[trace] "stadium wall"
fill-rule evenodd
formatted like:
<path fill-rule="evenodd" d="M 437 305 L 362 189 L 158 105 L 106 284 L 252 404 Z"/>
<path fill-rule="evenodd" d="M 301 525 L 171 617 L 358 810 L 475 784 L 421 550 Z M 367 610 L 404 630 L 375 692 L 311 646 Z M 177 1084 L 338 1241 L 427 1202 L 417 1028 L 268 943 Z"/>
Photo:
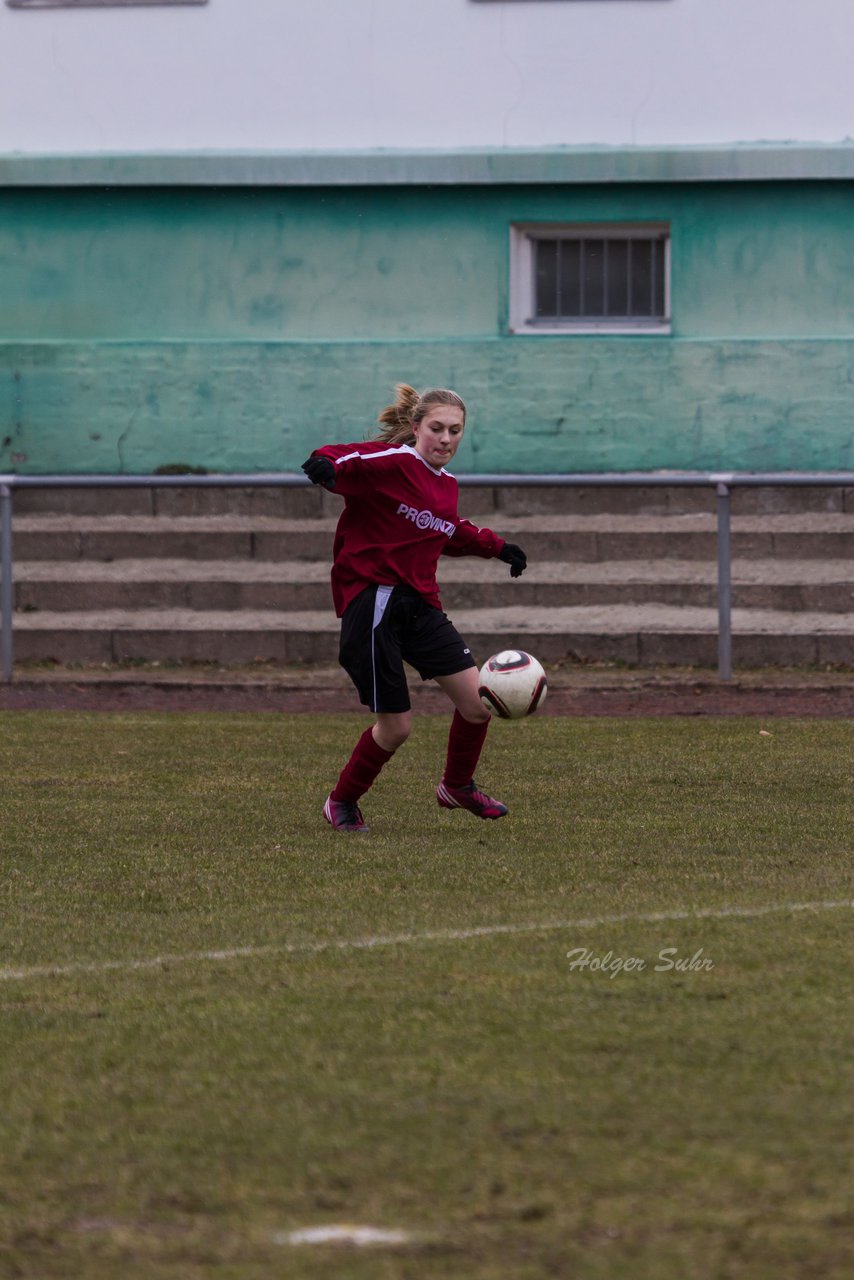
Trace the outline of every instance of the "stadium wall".
<path fill-rule="evenodd" d="M 0 162 L 0 470 L 23 472 L 151 472 L 160 466 L 191 465 L 214 471 L 293 470 L 320 441 L 363 437 L 397 381 L 455 386 L 470 403 L 470 429 L 456 468 L 461 471 L 590 471 L 675 468 L 769 470 L 854 468 L 851 398 L 854 381 L 854 171 L 851 147 L 791 151 L 584 152 L 510 156 L 301 158 L 288 160 L 188 157 Z M 643 335 L 513 334 L 509 328 L 509 228 L 515 222 L 617 222 L 648 220 L 670 223 L 672 333 Z"/>

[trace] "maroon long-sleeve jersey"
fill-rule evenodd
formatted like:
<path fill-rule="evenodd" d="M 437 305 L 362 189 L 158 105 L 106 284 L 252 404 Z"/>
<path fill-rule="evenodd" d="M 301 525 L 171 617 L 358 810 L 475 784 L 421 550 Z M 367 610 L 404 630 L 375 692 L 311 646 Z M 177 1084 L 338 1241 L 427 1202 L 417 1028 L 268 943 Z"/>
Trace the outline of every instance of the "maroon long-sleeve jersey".
<path fill-rule="evenodd" d="M 369 584 L 408 585 L 421 594 L 433 607 L 442 608 L 435 574 L 440 555 L 496 557 L 503 548 L 504 540 L 487 528 L 480 528 L 458 515 L 458 483 L 445 469 L 435 470 L 411 445 L 390 445 L 380 440 L 354 444 L 324 445 L 313 452 L 335 463 L 335 493 L 344 497 L 344 508 L 336 529 L 331 577 L 333 600 L 337 616 L 341 616 L 352 599 Z"/>

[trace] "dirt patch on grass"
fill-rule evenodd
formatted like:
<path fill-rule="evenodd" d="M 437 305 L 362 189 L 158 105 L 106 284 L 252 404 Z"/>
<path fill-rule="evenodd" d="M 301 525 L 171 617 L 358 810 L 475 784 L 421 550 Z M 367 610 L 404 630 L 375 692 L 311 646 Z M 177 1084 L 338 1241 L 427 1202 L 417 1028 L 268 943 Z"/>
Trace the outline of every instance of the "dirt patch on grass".
<path fill-rule="evenodd" d="M 25 669 L 12 684 L 0 685 L 0 710 L 34 710 L 206 712 L 366 713 L 343 674 L 336 668 L 211 669 L 205 666 L 179 669 Z M 646 672 L 590 667 L 549 669 L 549 693 L 542 714 L 550 716 L 675 716 L 854 717 L 854 671 L 774 671 L 742 673 L 729 683 L 720 682 L 714 673 L 679 670 Z M 422 684 L 416 677 L 411 682 L 413 708 L 420 713 L 447 714 L 449 703 L 431 682 Z"/>

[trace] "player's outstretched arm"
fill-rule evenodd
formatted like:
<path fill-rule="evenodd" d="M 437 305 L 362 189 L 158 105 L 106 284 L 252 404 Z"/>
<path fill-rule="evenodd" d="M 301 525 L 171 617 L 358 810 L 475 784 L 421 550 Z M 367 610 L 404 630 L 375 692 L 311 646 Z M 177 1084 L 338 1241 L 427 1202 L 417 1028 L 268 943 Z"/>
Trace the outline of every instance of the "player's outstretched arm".
<path fill-rule="evenodd" d="M 383 441 L 371 441 L 358 444 L 325 445 L 316 450 L 303 466 L 309 479 L 344 497 L 368 494 L 389 493 L 396 494 L 399 489 L 399 462 L 395 450 L 389 450 Z"/>
<path fill-rule="evenodd" d="M 442 549 L 442 554 L 454 557 L 475 556 L 488 559 L 497 557 L 505 541 L 489 528 L 476 526 L 470 521 L 462 517 L 458 517 L 454 532 Z"/>

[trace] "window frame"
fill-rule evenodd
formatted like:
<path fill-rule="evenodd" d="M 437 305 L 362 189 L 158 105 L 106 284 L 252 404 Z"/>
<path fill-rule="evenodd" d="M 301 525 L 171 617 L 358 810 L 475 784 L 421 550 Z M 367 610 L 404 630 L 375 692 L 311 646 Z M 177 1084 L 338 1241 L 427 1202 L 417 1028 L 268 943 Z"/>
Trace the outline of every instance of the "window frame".
<path fill-rule="evenodd" d="M 672 331 L 671 298 L 671 225 L 662 221 L 634 221 L 622 220 L 618 222 L 521 222 L 510 225 L 509 327 L 511 333 L 544 335 L 558 334 L 563 336 L 593 334 L 642 336 L 649 335 L 669 335 Z M 622 238 L 661 241 L 664 254 L 664 320 L 651 319 L 646 323 L 642 317 L 630 320 L 623 318 L 618 320 L 583 318 L 576 320 L 569 318 L 536 320 L 536 295 L 534 242 L 538 240 L 597 238 Z"/>

